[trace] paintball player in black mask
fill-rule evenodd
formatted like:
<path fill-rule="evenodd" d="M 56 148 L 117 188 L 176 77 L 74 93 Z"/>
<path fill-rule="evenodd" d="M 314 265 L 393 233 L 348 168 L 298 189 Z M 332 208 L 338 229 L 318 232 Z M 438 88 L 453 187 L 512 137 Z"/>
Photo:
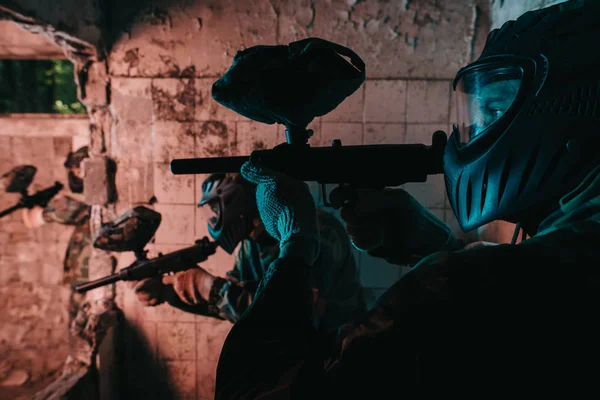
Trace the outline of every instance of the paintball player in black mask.
<path fill-rule="evenodd" d="M 280 256 L 279 243 L 266 232 L 257 210 L 255 196 L 255 185 L 248 182 L 238 174 L 213 174 L 202 183 L 202 197 L 199 206 L 208 225 L 209 234 L 227 253 L 232 254 L 240 244 L 233 268 L 228 274 L 227 279 L 215 276 L 198 266 L 162 279 L 146 279 L 135 284 L 134 289 L 139 300 L 148 307 L 165 301 L 183 310 L 236 322 L 251 304 L 257 287 L 272 262 Z M 362 313 L 366 310 L 358 269 L 351 251 L 351 245 L 343 226 L 333 215 L 319 211 L 318 215 L 321 243 L 321 251 L 316 263 L 322 265 L 311 278 L 311 286 L 314 296 L 315 324 L 324 329 L 332 329 Z M 163 282 L 174 286 L 165 286 Z M 172 296 L 173 289 L 177 297 Z"/>
<path fill-rule="evenodd" d="M 241 170 L 246 179 L 257 184 L 257 205 L 266 230 L 280 242 L 281 254 L 270 266 L 248 311 L 231 330 L 222 349 L 217 372 L 216 399 L 294 398 L 397 398 L 418 388 L 420 395 L 428 391 L 454 392 L 488 398 L 501 391 L 509 392 L 576 390 L 587 387 L 597 392 L 600 329 L 595 318 L 600 300 L 600 159 L 597 145 L 600 141 L 600 52 L 596 50 L 600 37 L 600 2 L 576 0 L 528 13 L 490 33 L 480 59 L 457 72 L 454 85 L 459 116 L 443 157 L 448 197 L 462 230 L 471 230 L 496 219 L 515 223 L 531 237 L 517 244 L 484 245 L 465 247 L 445 232 L 450 232 L 403 190 L 359 192 L 357 201 L 342 208 L 348 231 L 356 247 L 399 264 L 416 254 L 423 259 L 378 299 L 376 305 L 364 316 L 342 327 L 333 341 L 319 337 L 310 326 L 308 278 L 320 247 L 315 207 L 304 184 L 249 162 Z M 257 360 L 255 365 L 236 363 L 239 358 Z M 287 320 L 276 318 L 285 307 Z"/>

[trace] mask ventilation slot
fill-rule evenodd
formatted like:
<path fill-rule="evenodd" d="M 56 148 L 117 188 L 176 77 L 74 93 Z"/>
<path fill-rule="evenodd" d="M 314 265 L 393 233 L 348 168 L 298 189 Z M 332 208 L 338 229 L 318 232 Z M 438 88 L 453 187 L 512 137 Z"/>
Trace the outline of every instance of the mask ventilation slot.
<path fill-rule="evenodd" d="M 548 165 L 541 178 L 538 182 L 536 189 L 542 184 L 540 183 L 547 181 L 552 175 L 555 171 L 563 156 L 563 154 L 566 150 L 566 146 L 562 146 L 553 157 Z"/>
<path fill-rule="evenodd" d="M 460 205 L 460 196 L 461 180 L 463 172 L 461 172 L 457 180 L 456 186 L 456 190 L 454 194 L 454 201 L 456 205 L 456 213 L 458 218 L 460 218 L 462 213 L 462 211 Z"/>
<path fill-rule="evenodd" d="M 481 213 L 482 214 L 483 214 L 485 203 L 487 192 L 488 181 L 489 177 L 487 165 L 486 166 L 484 170 L 484 174 L 482 186 L 481 201 L 480 205 Z"/>
<path fill-rule="evenodd" d="M 535 166 L 540 149 L 540 143 L 534 149 L 530 156 L 527 164 L 523 173 L 518 189 L 517 196 L 521 195 L 528 181 Z"/>
<path fill-rule="evenodd" d="M 508 181 L 512 164 L 511 156 L 510 153 L 506 159 L 500 179 L 498 191 L 497 205 L 499 206 L 504 195 Z"/>
<path fill-rule="evenodd" d="M 472 203 L 472 182 L 470 178 L 470 176 L 467 184 L 466 203 L 466 209 L 467 219 L 469 219 L 471 215 Z"/>
<path fill-rule="evenodd" d="M 554 97 L 548 100 L 534 104 L 529 108 L 528 116 L 541 115 L 567 115 L 573 117 L 579 117 L 598 118 L 598 100 L 600 97 L 600 82 L 597 83 L 571 89 L 568 95 Z"/>

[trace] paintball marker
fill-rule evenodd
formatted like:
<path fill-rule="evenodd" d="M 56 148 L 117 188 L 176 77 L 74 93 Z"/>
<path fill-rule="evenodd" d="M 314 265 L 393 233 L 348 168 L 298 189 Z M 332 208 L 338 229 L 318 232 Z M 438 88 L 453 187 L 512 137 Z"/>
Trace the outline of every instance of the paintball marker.
<path fill-rule="evenodd" d="M 93 246 L 102 250 L 122 252 L 131 251 L 135 252 L 136 260 L 132 264 L 116 273 L 105 277 L 76 286 L 75 291 L 82 293 L 120 281 L 134 281 L 158 276 L 187 269 L 205 260 L 216 251 L 217 244 L 206 237 L 196 241 L 195 245 L 163 255 L 159 253 L 158 257 L 149 259 L 144 248 L 148 241 L 153 237 L 161 222 L 161 214 L 142 206 L 138 206 L 124 213 L 112 222 L 102 225 L 94 239 Z"/>
<path fill-rule="evenodd" d="M 37 171 L 36 167 L 29 165 L 16 166 L 10 171 L 1 176 L 0 179 L 7 193 L 21 193 L 21 198 L 18 203 L 11 207 L 0 212 L 0 218 L 5 216 L 19 209 L 24 208 L 32 209 L 35 206 L 45 207 L 48 203 L 64 186 L 58 181 L 52 186 L 36 192 L 32 195 L 28 195 L 28 188 L 32 181 Z"/>
<path fill-rule="evenodd" d="M 268 124 L 279 123 L 286 126 L 286 141 L 270 150 L 256 150 L 249 156 L 180 159 L 172 160 L 170 168 L 173 174 L 198 174 L 239 172 L 241 165 L 250 159 L 266 167 L 303 181 L 315 181 L 321 184 L 325 205 L 338 207 L 353 197 L 355 189 L 374 189 L 399 185 L 409 182 L 425 182 L 428 175 L 443 173 L 443 155 L 447 140 L 445 132 L 438 131 L 433 134 L 431 146 L 418 144 L 343 146 L 340 139 L 332 140 L 332 147 L 310 147 L 308 141 L 314 132 L 306 127 L 315 117 L 327 114 L 358 89 L 365 79 L 365 65 L 362 59 L 351 50 L 340 45 L 316 38 L 309 38 L 283 46 L 256 46 L 237 53 L 229 70 L 212 85 L 212 96 L 217 102 L 248 118 Z M 345 197 L 328 203 L 324 184 L 340 184 L 349 190 L 338 191 Z"/>

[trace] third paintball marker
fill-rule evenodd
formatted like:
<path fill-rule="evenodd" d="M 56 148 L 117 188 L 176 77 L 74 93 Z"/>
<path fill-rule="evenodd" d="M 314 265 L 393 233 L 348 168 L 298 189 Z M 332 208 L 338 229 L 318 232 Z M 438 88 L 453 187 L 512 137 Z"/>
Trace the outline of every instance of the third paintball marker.
<path fill-rule="evenodd" d="M 21 193 L 21 198 L 17 204 L 4 210 L 0 211 L 0 218 L 5 216 L 19 209 L 24 208 L 32 209 L 35 206 L 45 207 L 48 203 L 64 186 L 58 181 L 52 186 L 38 191 L 32 195 L 28 195 L 28 188 L 32 181 L 37 171 L 36 167 L 29 165 L 21 165 L 14 168 L 0 177 L 0 181 L 2 181 L 4 188 L 7 193 Z"/>
<path fill-rule="evenodd" d="M 165 274 L 184 270 L 204 261 L 216 251 L 217 245 L 206 237 L 198 241 L 192 246 L 163 255 L 159 253 L 158 257 L 147 259 L 147 251 L 143 249 L 159 227 L 161 220 L 160 214 L 143 206 L 139 206 L 127 211 L 110 223 L 103 224 L 93 241 L 94 247 L 105 250 L 121 252 L 126 251 L 133 251 L 136 256 L 136 261 L 114 274 L 76 286 L 75 290 L 79 293 L 84 293 L 90 290 L 120 281 L 135 281 L 147 278 L 158 277 Z"/>
<path fill-rule="evenodd" d="M 332 147 L 309 147 L 308 140 L 314 132 L 306 128 L 315 117 L 324 115 L 336 108 L 345 98 L 355 92 L 365 80 L 365 65 L 361 58 L 348 48 L 317 38 L 310 38 L 282 46 L 256 46 L 237 53 L 231 67 L 212 87 L 212 96 L 219 103 L 248 118 L 268 124 L 279 123 L 285 125 L 287 143 L 283 143 L 270 150 L 256 150 L 249 156 L 187 159 L 176 159 L 171 162 L 172 174 L 197 174 L 239 172 L 240 166 L 250 158 L 266 167 L 304 181 L 314 181 L 324 184 L 340 184 L 353 188 L 380 188 L 399 185 L 409 182 L 425 182 L 428 175 L 443 173 L 442 162 L 447 139 L 445 132 L 439 131 L 434 133 L 431 146 L 416 144 L 343 146 L 340 140 L 332 140 Z M 352 198 L 352 191 L 345 191 L 348 195 L 342 202 Z M 324 194 L 325 205 L 331 205 Z"/>

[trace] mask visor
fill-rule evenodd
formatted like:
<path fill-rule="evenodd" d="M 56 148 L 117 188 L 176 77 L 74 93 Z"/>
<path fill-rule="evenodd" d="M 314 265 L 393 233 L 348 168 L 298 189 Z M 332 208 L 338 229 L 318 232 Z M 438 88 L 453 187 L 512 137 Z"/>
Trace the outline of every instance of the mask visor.
<path fill-rule="evenodd" d="M 455 97 L 457 113 L 457 130 L 460 136 L 461 143 L 465 144 L 469 143 L 498 121 L 514 103 L 522 83 L 523 73 L 521 67 L 500 64 L 477 67 L 466 71 L 460 76 L 455 89 Z"/>

